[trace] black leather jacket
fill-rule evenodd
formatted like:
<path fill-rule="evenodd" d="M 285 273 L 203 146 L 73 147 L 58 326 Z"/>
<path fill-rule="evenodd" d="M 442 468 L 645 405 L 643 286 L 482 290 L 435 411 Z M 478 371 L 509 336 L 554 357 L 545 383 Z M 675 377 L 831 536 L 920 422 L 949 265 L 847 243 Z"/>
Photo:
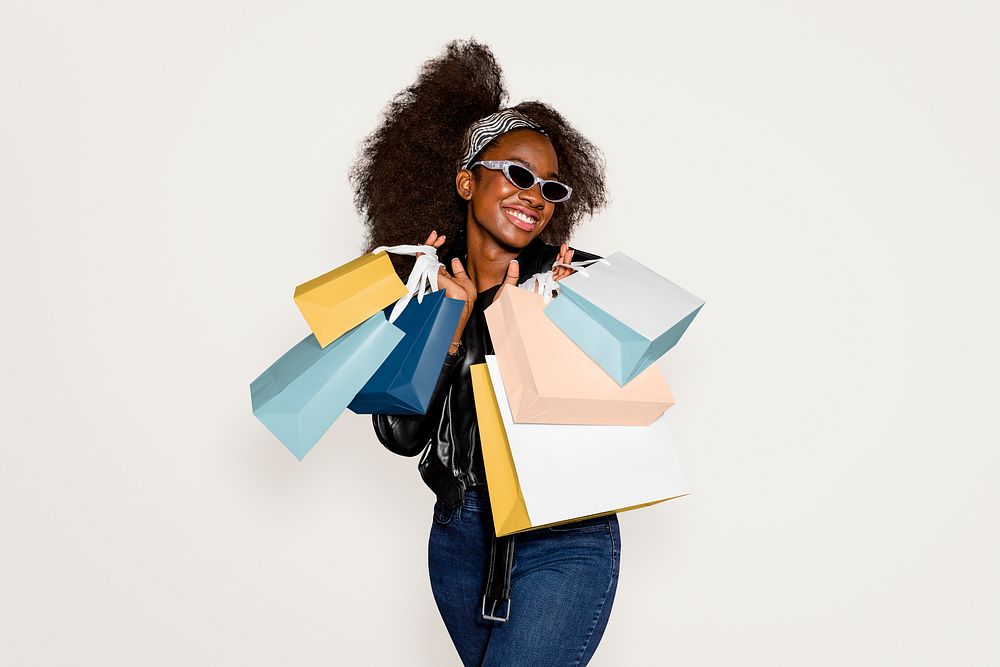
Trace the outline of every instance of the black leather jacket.
<path fill-rule="evenodd" d="M 498 285 L 479 293 L 462 336 L 462 348 L 458 355 L 446 357 L 436 388 L 426 414 L 422 416 L 398 415 L 373 415 L 373 423 L 378 440 L 390 451 L 403 456 L 422 454 L 418 466 L 422 479 L 444 504 L 450 507 L 461 504 L 466 489 L 486 483 L 474 402 L 470 365 L 484 362 L 485 355 L 494 353 L 483 312 L 493 301 Z M 535 274 L 550 270 L 560 249 L 535 239 L 517 257 L 521 283 Z M 464 246 L 453 250 L 442 260 L 448 267 L 451 257 L 465 255 Z M 597 256 L 576 250 L 573 261 L 593 259 Z"/>

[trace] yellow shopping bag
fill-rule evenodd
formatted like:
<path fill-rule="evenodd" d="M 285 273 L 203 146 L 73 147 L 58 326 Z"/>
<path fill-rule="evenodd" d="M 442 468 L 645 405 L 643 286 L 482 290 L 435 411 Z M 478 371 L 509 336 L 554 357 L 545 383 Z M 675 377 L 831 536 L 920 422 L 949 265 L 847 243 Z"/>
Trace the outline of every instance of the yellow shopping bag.
<path fill-rule="evenodd" d="M 496 391 L 503 391 L 498 371 L 484 363 L 471 366 L 477 420 L 496 535 L 500 536 L 597 517 L 653 505 L 689 493 L 662 417 L 657 421 L 656 432 L 668 438 L 657 437 L 652 449 L 633 446 L 626 442 L 608 442 L 605 448 L 588 446 L 586 433 L 590 432 L 605 441 L 607 428 L 625 429 L 621 434 L 632 433 L 623 440 L 633 439 L 648 427 L 612 427 L 513 423 L 505 396 L 502 409 Z M 526 451 L 534 451 L 534 456 L 521 459 L 528 487 L 518 477 L 518 461 L 508 439 L 508 427 L 518 431 L 520 456 Z M 618 489 L 602 489 L 586 483 L 595 469 L 601 471 L 603 481 Z M 495 366 L 494 357 L 487 357 L 487 361 Z M 607 458 L 599 452 L 606 448 Z"/>
<path fill-rule="evenodd" d="M 366 254 L 331 271 L 296 287 L 293 299 L 322 348 L 406 294 L 407 289 L 397 275 L 386 252 L 382 251 L 374 254 Z"/>
<path fill-rule="evenodd" d="M 505 431 L 494 391 L 486 364 L 475 364 L 470 367 L 473 383 L 475 405 L 494 524 L 497 537 L 528 529 L 531 525 L 520 489 L 514 464 L 508 445 Z"/>

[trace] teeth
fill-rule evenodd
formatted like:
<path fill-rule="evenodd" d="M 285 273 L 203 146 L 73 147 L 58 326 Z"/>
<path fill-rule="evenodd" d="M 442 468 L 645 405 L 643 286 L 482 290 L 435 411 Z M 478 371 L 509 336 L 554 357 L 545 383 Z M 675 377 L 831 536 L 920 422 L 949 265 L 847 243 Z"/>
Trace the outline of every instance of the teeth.
<path fill-rule="evenodd" d="M 534 220 L 522 212 L 517 210 L 507 208 L 505 211 L 520 220 L 530 224 L 534 224 Z"/>

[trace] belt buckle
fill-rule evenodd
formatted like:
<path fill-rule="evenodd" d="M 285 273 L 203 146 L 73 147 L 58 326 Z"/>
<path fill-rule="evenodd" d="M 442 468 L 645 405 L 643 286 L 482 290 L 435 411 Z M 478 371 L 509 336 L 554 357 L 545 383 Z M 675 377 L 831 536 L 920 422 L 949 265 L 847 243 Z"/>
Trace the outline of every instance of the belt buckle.
<path fill-rule="evenodd" d="M 509 598 L 505 601 L 507 602 L 505 614 L 503 617 L 494 615 L 496 608 L 496 599 L 494 601 L 489 614 L 485 611 L 485 607 L 487 596 L 484 594 L 482 601 L 482 617 L 487 620 L 501 622 L 508 622 L 510 615 L 510 608 L 511 602 Z"/>

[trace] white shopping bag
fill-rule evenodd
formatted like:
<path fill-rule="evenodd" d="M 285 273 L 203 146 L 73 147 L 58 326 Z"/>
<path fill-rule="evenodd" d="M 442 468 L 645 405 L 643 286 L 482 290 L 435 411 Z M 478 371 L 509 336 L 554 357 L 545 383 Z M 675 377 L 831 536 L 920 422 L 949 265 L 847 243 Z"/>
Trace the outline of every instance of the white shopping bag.
<path fill-rule="evenodd" d="M 495 355 L 487 355 L 486 359 L 520 492 L 528 517 L 525 528 L 535 527 L 634 508 L 689 494 L 670 435 L 665 414 L 648 426 L 629 426 L 520 424 L 514 422 Z"/>
<path fill-rule="evenodd" d="M 561 295 L 550 302 L 544 312 L 560 329 L 621 385 L 625 385 L 651 365 L 677 343 L 703 305 L 704 301 L 624 254 L 617 251 L 602 260 L 565 278 L 559 284 Z"/>

